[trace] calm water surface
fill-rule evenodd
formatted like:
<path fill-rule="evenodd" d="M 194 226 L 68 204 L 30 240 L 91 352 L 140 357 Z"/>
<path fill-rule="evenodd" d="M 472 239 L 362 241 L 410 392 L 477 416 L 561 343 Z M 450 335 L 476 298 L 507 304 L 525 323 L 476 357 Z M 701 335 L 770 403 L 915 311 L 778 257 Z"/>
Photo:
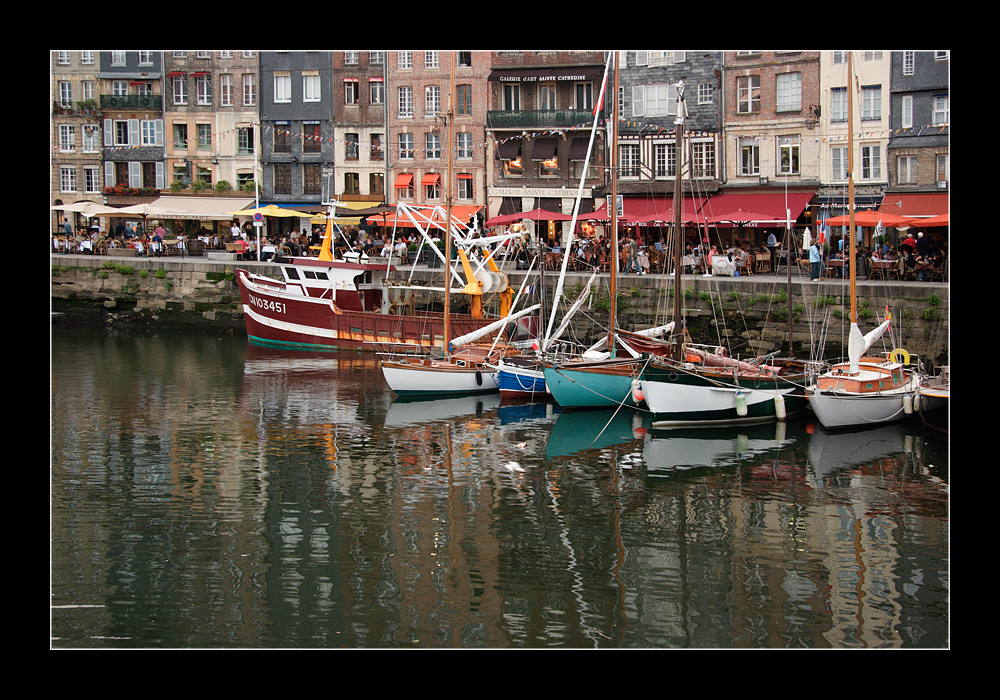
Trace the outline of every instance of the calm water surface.
<path fill-rule="evenodd" d="M 245 340 L 210 336 L 137 335 L 54 326 L 51 359 L 51 646 L 74 648 L 938 648 L 949 647 L 948 447 L 914 423 L 844 434 L 827 434 L 807 416 L 784 424 L 726 430 L 650 430 L 648 418 L 635 412 L 561 412 L 552 404 L 500 407 L 498 397 L 403 403 L 385 387 L 374 354 L 302 355 L 250 346 Z"/>

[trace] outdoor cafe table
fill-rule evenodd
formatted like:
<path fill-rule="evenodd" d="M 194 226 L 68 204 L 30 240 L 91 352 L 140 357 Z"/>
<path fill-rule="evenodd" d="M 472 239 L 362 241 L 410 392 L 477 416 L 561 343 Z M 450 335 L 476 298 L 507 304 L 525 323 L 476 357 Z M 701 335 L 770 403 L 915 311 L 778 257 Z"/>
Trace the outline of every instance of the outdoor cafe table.
<path fill-rule="evenodd" d="M 842 258 L 832 258 L 826 261 L 826 267 L 830 272 L 830 276 L 843 277 L 845 276 L 845 266 L 847 261 Z"/>
<path fill-rule="evenodd" d="M 898 277 L 898 260 L 875 260 L 871 260 L 873 277 L 878 277 L 882 279 L 886 279 L 895 273 Z"/>

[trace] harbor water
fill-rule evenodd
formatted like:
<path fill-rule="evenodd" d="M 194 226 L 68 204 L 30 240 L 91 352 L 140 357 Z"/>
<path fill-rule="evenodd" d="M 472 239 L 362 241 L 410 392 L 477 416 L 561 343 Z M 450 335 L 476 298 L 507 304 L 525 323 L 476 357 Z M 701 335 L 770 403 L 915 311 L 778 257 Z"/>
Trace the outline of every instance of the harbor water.
<path fill-rule="evenodd" d="M 260 348 L 230 336 L 131 333 L 53 325 L 51 339 L 50 440 L 50 644 L 52 648 L 609 649 L 727 649 L 950 648 L 948 443 L 913 420 L 870 430 L 828 434 L 809 413 L 781 423 L 720 429 L 651 429 L 649 416 L 637 411 L 561 411 L 552 403 L 501 406 L 499 396 L 401 402 L 387 389 L 374 353 L 312 354 Z"/>

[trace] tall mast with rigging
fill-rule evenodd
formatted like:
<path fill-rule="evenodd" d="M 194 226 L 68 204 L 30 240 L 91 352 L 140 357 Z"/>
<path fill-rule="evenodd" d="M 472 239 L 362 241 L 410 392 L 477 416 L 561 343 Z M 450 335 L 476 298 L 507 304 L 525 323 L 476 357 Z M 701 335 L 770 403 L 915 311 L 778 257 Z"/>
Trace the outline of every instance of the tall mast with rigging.
<path fill-rule="evenodd" d="M 450 299 L 451 277 L 451 224 L 452 202 L 453 136 L 453 104 L 455 61 L 455 52 L 452 50 L 450 85 L 446 118 L 448 126 L 447 158 L 446 193 L 445 242 L 445 284 L 443 330 L 443 350 L 446 355 L 450 354 Z"/>
<path fill-rule="evenodd" d="M 681 317 L 682 309 L 681 276 L 683 251 L 682 246 L 682 210 L 683 206 L 682 191 L 683 138 L 684 124 L 684 86 L 683 81 L 678 84 L 677 95 L 677 115 L 675 121 L 676 138 L 675 157 L 676 165 L 673 202 L 674 226 L 673 244 L 674 290 L 674 305 L 673 316 L 674 324 L 673 335 L 675 339 L 673 352 L 676 360 L 680 361 L 684 358 L 683 345 L 683 325 Z"/>

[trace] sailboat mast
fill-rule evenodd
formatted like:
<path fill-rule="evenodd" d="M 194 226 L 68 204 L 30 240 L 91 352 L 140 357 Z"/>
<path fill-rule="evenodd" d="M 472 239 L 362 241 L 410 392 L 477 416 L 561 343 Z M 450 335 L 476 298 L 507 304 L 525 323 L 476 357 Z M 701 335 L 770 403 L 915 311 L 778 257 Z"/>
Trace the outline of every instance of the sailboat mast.
<path fill-rule="evenodd" d="M 618 247 L 617 181 L 618 169 L 618 155 L 617 151 L 618 129 L 619 51 L 614 52 L 614 76 L 612 98 L 609 111 L 612 121 L 612 145 L 610 154 L 612 183 L 610 204 L 612 232 L 611 241 L 611 264 L 609 284 L 610 301 L 609 310 L 609 323 L 607 344 L 612 356 L 616 355 L 614 337 L 616 325 L 616 315 L 617 273 L 619 268 Z M 564 255 L 568 256 L 571 251 L 565 251 Z"/>
<path fill-rule="evenodd" d="M 451 217 L 452 207 L 453 129 L 453 105 L 455 62 L 455 52 L 451 51 L 451 73 L 447 112 L 448 134 L 447 152 L 448 156 L 446 183 L 445 259 L 445 285 L 443 331 L 443 350 L 445 354 L 450 354 L 450 299 L 451 277 Z"/>
<path fill-rule="evenodd" d="M 856 276 L 855 221 L 853 163 L 853 100 L 854 86 L 852 56 L 852 52 L 849 51 L 847 56 L 848 74 L 847 99 L 848 125 L 848 196 L 849 218 L 850 260 L 850 287 L 851 309 L 850 319 L 852 324 L 857 323 L 856 310 L 856 297 L 855 280 Z"/>
<path fill-rule="evenodd" d="M 677 339 L 674 345 L 675 360 L 682 360 L 684 356 L 683 347 L 683 332 L 681 315 L 682 309 L 681 302 L 682 238 L 681 230 L 682 222 L 682 188 L 683 138 L 684 124 L 683 81 L 678 85 L 677 102 L 677 116 L 675 120 L 676 137 L 675 156 L 676 167 L 673 200 L 674 226 L 673 244 L 674 272 L 674 306 L 673 313 L 674 327 L 673 334 Z"/>

